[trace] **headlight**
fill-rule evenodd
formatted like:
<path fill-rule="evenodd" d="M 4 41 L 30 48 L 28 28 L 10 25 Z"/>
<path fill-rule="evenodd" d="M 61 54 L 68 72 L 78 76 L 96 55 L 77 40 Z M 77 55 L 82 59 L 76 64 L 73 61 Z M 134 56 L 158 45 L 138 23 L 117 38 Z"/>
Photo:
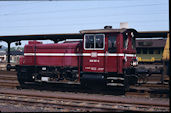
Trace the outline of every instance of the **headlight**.
<path fill-rule="evenodd" d="M 132 63 L 131 61 L 131 66 L 137 66 L 138 64 L 138 63 L 137 59 L 133 59 Z"/>

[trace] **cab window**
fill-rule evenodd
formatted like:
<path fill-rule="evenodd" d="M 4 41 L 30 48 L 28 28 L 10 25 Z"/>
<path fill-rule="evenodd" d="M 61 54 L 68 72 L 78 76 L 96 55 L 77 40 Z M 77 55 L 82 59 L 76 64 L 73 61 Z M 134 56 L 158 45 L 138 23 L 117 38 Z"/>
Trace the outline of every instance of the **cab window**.
<path fill-rule="evenodd" d="M 135 38 L 132 37 L 132 49 L 134 49 L 135 51 L 136 47 L 136 43 Z"/>
<path fill-rule="evenodd" d="M 116 52 L 116 35 L 112 35 L 114 36 L 109 36 L 108 39 L 108 51 L 109 53 L 113 53 Z"/>
<path fill-rule="evenodd" d="M 104 45 L 103 44 L 104 40 L 103 35 L 96 35 L 95 39 L 96 37 L 96 48 L 103 48 Z"/>
<path fill-rule="evenodd" d="M 124 49 L 127 49 L 128 47 L 128 34 L 124 33 L 123 36 L 123 45 Z"/>
<path fill-rule="evenodd" d="M 85 42 L 84 40 L 84 46 L 85 44 L 84 48 L 90 50 L 103 50 L 104 48 L 104 42 L 105 44 L 104 36 L 105 38 L 104 34 L 85 34 L 84 38 Z"/>
<path fill-rule="evenodd" d="M 85 38 L 86 39 L 85 42 L 86 40 L 85 48 L 94 48 L 94 35 L 86 35 Z"/>

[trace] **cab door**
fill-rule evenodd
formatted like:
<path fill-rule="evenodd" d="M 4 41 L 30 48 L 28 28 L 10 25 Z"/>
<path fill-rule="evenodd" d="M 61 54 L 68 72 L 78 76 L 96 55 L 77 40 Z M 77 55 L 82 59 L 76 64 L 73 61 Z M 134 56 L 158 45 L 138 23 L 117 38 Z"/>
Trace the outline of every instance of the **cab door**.
<path fill-rule="evenodd" d="M 103 73 L 105 69 L 104 61 L 105 57 L 105 35 L 103 34 L 84 34 L 84 41 L 83 58 L 83 63 L 82 61 L 83 67 L 83 72 L 98 72 Z"/>
<path fill-rule="evenodd" d="M 107 40 L 108 44 L 106 45 L 108 45 L 106 50 L 105 65 L 106 68 L 105 69 L 106 72 L 117 72 L 118 61 L 117 58 L 118 57 L 117 50 L 117 42 L 116 44 L 117 40 L 117 35 L 115 34 L 108 34 L 107 36 Z"/>

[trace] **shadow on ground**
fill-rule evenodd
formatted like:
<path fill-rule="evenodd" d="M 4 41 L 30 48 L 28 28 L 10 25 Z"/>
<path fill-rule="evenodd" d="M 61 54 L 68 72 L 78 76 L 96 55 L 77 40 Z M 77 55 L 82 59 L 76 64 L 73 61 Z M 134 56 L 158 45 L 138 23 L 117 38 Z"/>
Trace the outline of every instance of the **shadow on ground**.
<path fill-rule="evenodd" d="M 113 88 L 97 85 L 99 86 L 95 85 L 91 86 L 83 87 L 81 85 L 69 84 L 53 83 L 41 83 L 41 84 L 36 83 L 34 84 L 29 84 L 25 86 L 21 87 L 22 86 L 17 86 L 17 89 L 32 89 L 39 90 L 44 91 L 42 90 L 49 91 L 56 91 L 65 92 L 80 93 L 96 94 L 108 95 L 112 95 L 119 96 L 124 95 L 124 93 L 121 88 Z"/>

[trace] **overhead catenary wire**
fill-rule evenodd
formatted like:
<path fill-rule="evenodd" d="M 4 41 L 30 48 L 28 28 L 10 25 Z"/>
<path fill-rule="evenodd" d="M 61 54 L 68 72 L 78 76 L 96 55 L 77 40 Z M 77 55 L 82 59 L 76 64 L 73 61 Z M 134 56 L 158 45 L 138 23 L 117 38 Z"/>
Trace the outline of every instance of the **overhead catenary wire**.
<path fill-rule="evenodd" d="M 31 15 L 29 14 L 33 15 L 38 14 L 42 14 L 49 13 L 47 14 L 51 13 L 66 12 L 77 11 L 81 11 L 96 10 L 104 10 L 104 8 L 106 9 L 117 8 L 121 8 L 136 7 L 146 7 L 147 6 L 160 5 L 158 6 L 163 5 L 167 5 L 165 4 L 140 4 L 136 5 L 128 5 L 118 6 L 114 7 L 116 6 L 107 7 L 97 7 L 89 8 L 81 9 L 83 8 L 79 9 L 65 9 L 59 10 L 45 11 L 34 12 L 22 13 L 18 13 L 17 15 L 16 11 L 14 14 L 7 14 L 9 13 L 4 14 L 0 14 L 0 16 L 9 16 L 14 15 L 12 16 L 25 15 L 29 15 L 27 14 Z"/>
<path fill-rule="evenodd" d="M 116 12 L 112 13 L 108 14 L 109 13 L 103 14 L 89 15 L 85 16 L 87 15 L 82 16 L 80 15 L 79 14 L 71 17 L 70 15 L 62 15 L 57 17 L 58 21 L 60 20 L 58 19 L 67 20 L 69 17 L 70 19 L 71 20 L 85 19 L 100 18 L 98 17 L 103 18 L 105 18 L 103 17 L 108 18 L 115 17 L 115 18 L 120 15 L 125 15 L 125 17 L 127 17 L 127 15 L 135 17 L 133 16 L 141 16 L 139 17 L 143 16 L 146 17 L 148 15 L 157 15 L 155 16 L 160 15 L 162 16 L 163 14 L 166 18 L 168 15 L 169 14 L 165 12 L 163 13 L 160 12 L 160 13 L 156 11 L 155 13 L 150 13 L 152 12 L 148 13 L 145 13 L 145 14 L 138 12 L 140 13 L 134 13 L 130 12 L 132 13 L 127 13 L 125 14 L 125 12 L 121 13 L 114 13 Z M 39 20 L 40 23 L 40 20 L 39 19 L 46 21 L 47 18 L 48 20 L 49 21 L 56 20 L 56 18 L 52 16 L 50 19 L 49 16 L 45 16 L 41 17 L 43 16 L 31 18 L 27 17 L 28 18 L 19 18 L 18 20 L 18 17 L 16 21 L 14 17 L 11 22 L 13 23 L 13 21 L 21 23 L 23 22 L 34 21 Z M 9 20 L 7 19 L 3 18 L 6 20 Z M 1 20 L 3 20 L 2 17 Z M 144 19 L 143 19 L 143 20 L 147 21 Z"/>
<path fill-rule="evenodd" d="M 10 28 L 8 29 L 20 27 L 22 29 L 24 27 L 47 27 L 58 26 L 67 27 L 69 25 L 80 25 L 95 24 L 102 24 L 102 22 L 97 23 L 95 22 L 90 22 L 92 23 L 89 22 L 87 23 L 55 23 L 51 24 L 53 23 L 49 24 L 41 24 L 33 25 L 35 24 L 30 25 L 26 25 L 22 26 L 23 25 L 15 26 L 1 26 L 1 30 L 3 28 Z M 148 23 L 149 26 L 149 23 L 154 23 L 155 25 L 157 21 L 157 23 L 162 22 L 168 21 L 164 19 L 162 20 L 153 20 L 149 21 L 148 19 L 145 23 Z M 118 21 L 103 21 L 103 23 L 115 23 L 113 22 L 117 23 L 121 23 Z M 132 21 L 128 21 L 133 23 L 136 22 L 142 22 L 142 23 L 145 21 L 141 20 L 143 21 L 135 20 L 137 21 L 134 20 Z"/>

